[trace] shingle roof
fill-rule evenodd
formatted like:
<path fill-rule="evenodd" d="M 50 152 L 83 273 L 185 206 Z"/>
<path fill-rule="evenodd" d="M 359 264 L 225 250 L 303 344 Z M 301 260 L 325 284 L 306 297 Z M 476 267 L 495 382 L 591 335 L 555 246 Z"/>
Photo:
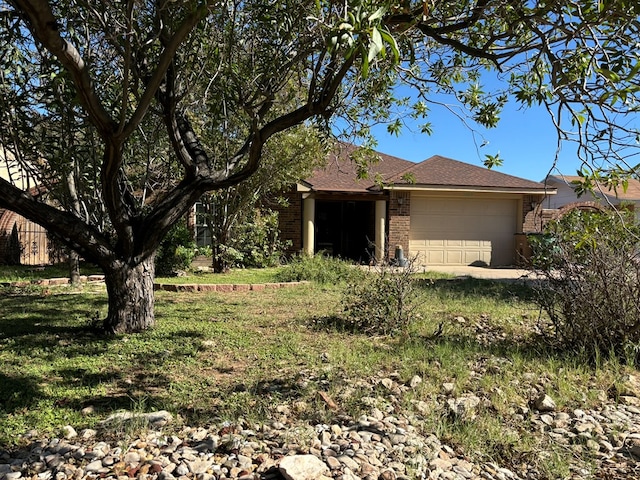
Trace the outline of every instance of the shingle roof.
<path fill-rule="evenodd" d="M 414 179 L 413 184 L 423 186 L 460 187 L 485 188 L 495 188 L 511 190 L 546 190 L 544 184 L 473 165 L 437 155 L 435 155 L 419 163 L 415 164 L 405 171 L 390 180 L 397 184 L 408 184 L 401 178 L 409 173 Z"/>
<path fill-rule="evenodd" d="M 625 192 L 621 185 L 617 189 L 617 194 L 613 188 L 609 188 L 605 186 L 601 186 L 601 193 L 612 199 L 616 198 L 620 200 L 636 201 L 640 200 L 640 180 L 630 178 L 628 181 L 628 186 Z M 579 176 L 558 175 L 548 176 L 548 180 L 555 180 L 560 183 L 566 183 L 570 185 L 573 182 L 582 182 L 583 178 Z M 596 187 L 595 193 L 599 193 Z"/>
<path fill-rule="evenodd" d="M 334 151 L 329 156 L 325 167 L 314 171 L 313 175 L 305 181 L 315 191 L 368 192 L 376 185 L 376 176 L 387 182 L 391 177 L 413 165 L 412 162 L 388 155 L 376 152 L 381 161 L 369 166 L 369 177 L 365 179 L 358 179 L 355 164 L 350 160 L 350 156 L 358 148 L 352 144 L 339 143 Z"/>
<path fill-rule="evenodd" d="M 533 190 L 543 192 L 550 188 L 541 183 L 528 180 L 487 169 L 437 155 L 418 163 L 379 153 L 380 161 L 369 168 L 369 178 L 358 180 L 355 166 L 348 158 L 358 147 L 348 144 L 339 144 L 337 150 L 329 156 L 328 165 L 323 169 L 318 169 L 306 182 L 314 191 L 370 192 L 376 189 L 376 175 L 380 176 L 384 183 L 398 186 L 435 187 L 500 189 L 514 191 L 524 190 L 529 191 Z M 412 181 L 406 181 L 405 175 L 411 175 Z"/>

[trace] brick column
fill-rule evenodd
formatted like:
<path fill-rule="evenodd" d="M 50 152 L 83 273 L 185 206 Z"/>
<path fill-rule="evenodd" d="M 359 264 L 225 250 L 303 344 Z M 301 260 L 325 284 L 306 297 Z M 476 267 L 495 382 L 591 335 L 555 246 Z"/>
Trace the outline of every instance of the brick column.
<path fill-rule="evenodd" d="M 287 206 L 285 207 L 279 205 L 273 208 L 279 212 L 279 227 L 281 239 L 290 242 L 286 252 L 287 254 L 291 255 L 300 253 L 302 249 L 302 198 L 300 193 L 296 192 L 289 192 L 283 195 L 287 200 Z"/>
<path fill-rule="evenodd" d="M 402 246 L 406 257 L 409 253 L 409 246 L 410 216 L 410 192 L 397 191 L 391 190 L 390 194 L 389 209 L 389 243 L 388 247 L 390 256 L 398 245 Z"/>

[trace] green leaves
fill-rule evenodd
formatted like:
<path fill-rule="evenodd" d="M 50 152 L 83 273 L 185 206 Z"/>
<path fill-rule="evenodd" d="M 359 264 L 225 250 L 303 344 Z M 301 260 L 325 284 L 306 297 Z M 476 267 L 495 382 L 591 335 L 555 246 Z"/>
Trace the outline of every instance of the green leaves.
<path fill-rule="evenodd" d="M 401 120 L 396 118 L 393 122 L 387 125 L 387 129 L 388 133 L 397 136 L 399 136 L 401 132 L 402 128 L 403 125 Z"/>
<path fill-rule="evenodd" d="M 486 167 L 490 169 L 494 167 L 498 167 L 503 165 L 503 159 L 501 158 L 499 153 L 498 153 L 494 155 L 486 154 L 483 162 Z"/>
<path fill-rule="evenodd" d="M 387 50 L 392 51 L 392 63 L 397 64 L 400 60 L 400 53 L 397 42 L 392 34 L 384 24 L 383 20 L 387 10 L 384 6 L 377 8 L 374 12 L 369 14 L 366 6 L 358 4 L 354 9 L 347 6 L 346 16 L 337 25 L 328 37 L 327 46 L 327 51 L 333 55 L 340 53 L 347 59 L 357 54 L 360 58 L 360 72 L 363 79 L 368 78 L 372 64 L 378 60 L 386 58 Z"/>
<path fill-rule="evenodd" d="M 382 52 L 384 56 L 384 47 L 381 34 L 377 28 L 373 27 L 371 32 L 371 36 L 368 55 L 367 56 L 367 62 L 371 62 L 378 54 Z"/>

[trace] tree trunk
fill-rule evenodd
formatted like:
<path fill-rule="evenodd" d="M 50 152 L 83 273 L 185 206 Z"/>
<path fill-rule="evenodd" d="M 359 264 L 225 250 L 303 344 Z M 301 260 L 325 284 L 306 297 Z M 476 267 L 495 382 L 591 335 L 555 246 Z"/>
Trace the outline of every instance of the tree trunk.
<path fill-rule="evenodd" d="M 228 232 L 225 225 L 223 225 L 218 228 L 212 228 L 212 266 L 214 273 L 226 273 L 230 269 L 226 253 L 224 250 L 227 244 L 227 240 Z"/>
<path fill-rule="evenodd" d="M 78 217 L 80 217 L 80 202 L 78 197 L 74 173 L 75 165 L 75 161 L 72 169 L 70 170 L 66 178 L 70 204 L 70 209 L 72 213 Z M 71 250 L 69 254 L 69 260 L 70 280 L 72 284 L 76 284 L 80 282 L 79 255 L 75 250 Z"/>
<path fill-rule="evenodd" d="M 153 256 L 138 264 L 133 264 L 122 262 L 113 268 L 105 272 L 105 281 L 109 300 L 108 315 L 104 322 L 104 328 L 109 333 L 128 333 L 139 332 L 153 327 L 155 323 L 154 312 L 154 292 L 153 288 L 154 276 L 154 260 Z"/>
<path fill-rule="evenodd" d="M 70 250 L 68 257 L 68 261 L 70 281 L 73 284 L 78 284 L 80 281 L 79 256 L 77 252 Z"/>
<path fill-rule="evenodd" d="M 219 243 L 215 242 L 212 246 L 212 268 L 214 273 L 225 273 L 229 271 L 229 266 L 226 260 L 224 251 L 223 246 Z"/>

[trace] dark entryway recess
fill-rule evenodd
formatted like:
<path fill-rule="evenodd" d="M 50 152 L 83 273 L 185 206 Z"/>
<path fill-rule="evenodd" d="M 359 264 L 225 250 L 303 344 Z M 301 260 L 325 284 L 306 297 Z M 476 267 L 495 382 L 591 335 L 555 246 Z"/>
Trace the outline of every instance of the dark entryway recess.
<path fill-rule="evenodd" d="M 375 201 L 353 201 L 317 200 L 315 208 L 316 241 L 315 252 L 323 251 L 330 255 L 353 260 L 367 264 L 374 253 L 373 243 L 375 238 Z"/>

